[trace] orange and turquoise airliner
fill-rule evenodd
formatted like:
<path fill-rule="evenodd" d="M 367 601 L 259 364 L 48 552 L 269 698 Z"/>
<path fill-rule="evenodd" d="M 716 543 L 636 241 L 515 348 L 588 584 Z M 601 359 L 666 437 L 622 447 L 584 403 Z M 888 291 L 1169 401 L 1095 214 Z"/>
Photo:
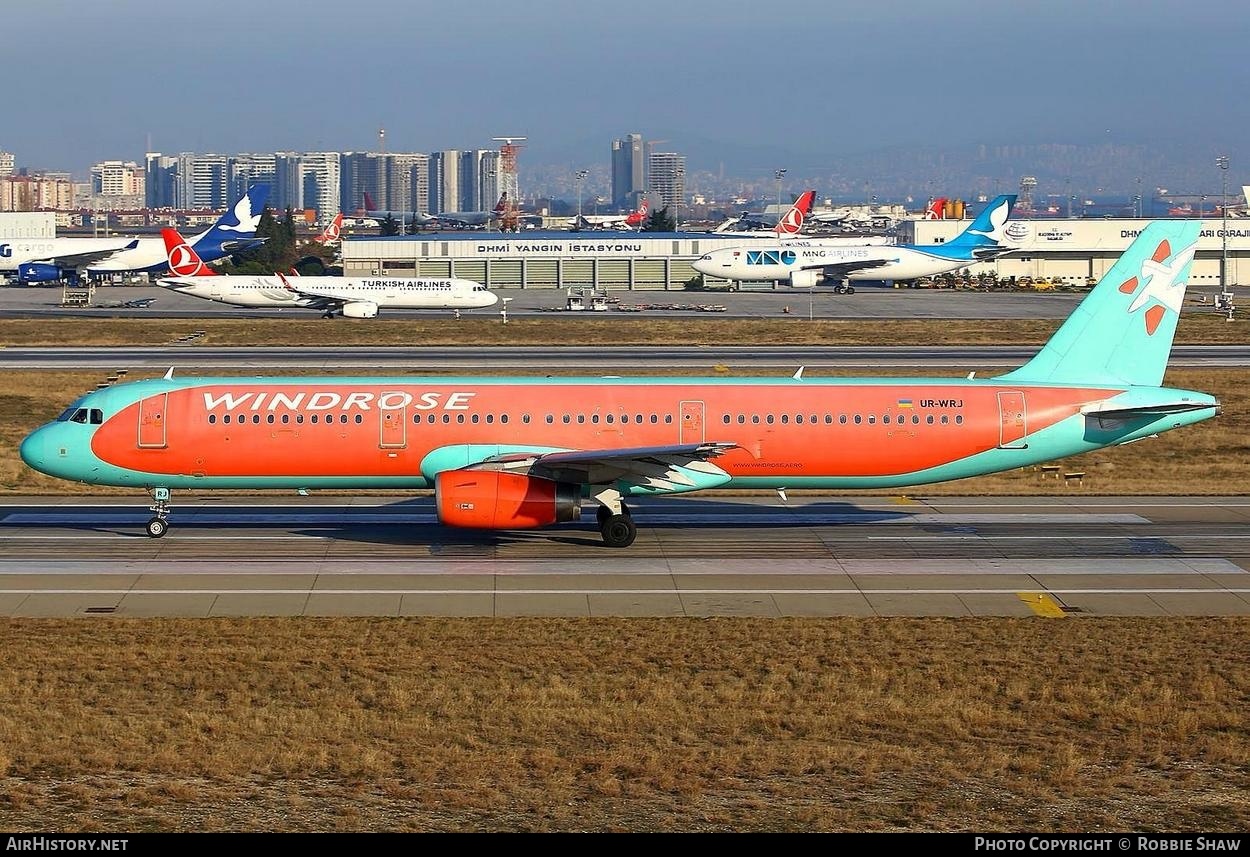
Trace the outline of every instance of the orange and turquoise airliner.
<path fill-rule="evenodd" d="M 1220 405 L 1212 395 L 1161 386 L 1198 238 L 1196 221 L 1151 223 L 1033 359 L 1014 371 L 987 379 L 882 378 L 832 379 L 787 378 L 171 377 L 127 383 L 89 393 L 23 440 L 20 456 L 37 471 L 89 484 L 144 488 L 153 496 L 149 536 L 165 535 L 173 489 L 435 489 L 437 516 L 447 526 L 524 530 L 580 520 L 584 501 L 593 501 L 605 545 L 627 547 L 637 535 L 627 498 L 719 488 L 862 489 L 906 487 L 991 473 L 1135 441 L 1214 417 Z"/>

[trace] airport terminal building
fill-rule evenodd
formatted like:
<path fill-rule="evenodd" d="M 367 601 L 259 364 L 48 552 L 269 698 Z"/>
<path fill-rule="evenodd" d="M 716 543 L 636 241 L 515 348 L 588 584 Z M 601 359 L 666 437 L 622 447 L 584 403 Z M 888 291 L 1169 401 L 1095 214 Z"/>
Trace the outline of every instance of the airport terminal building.
<path fill-rule="evenodd" d="M 1100 279 L 1151 220 L 1131 219 L 1041 219 L 1008 221 L 1006 232 L 1014 252 L 969 268 L 972 274 L 993 273 L 1000 278 L 1025 277 L 1082 282 L 1087 278 Z M 1223 219 L 1202 219 L 1199 243 L 1190 279 L 1193 285 L 1214 285 L 1219 283 L 1221 256 L 1227 251 L 1227 284 L 1250 285 L 1250 218 L 1228 218 L 1226 237 Z M 907 221 L 900 226 L 898 240 L 902 243 L 929 244 L 942 243 L 955 237 L 966 226 L 966 221 Z"/>
<path fill-rule="evenodd" d="M 461 277 L 480 282 L 491 288 L 594 288 L 618 290 L 684 289 L 685 283 L 699 276 L 690 264 L 700 256 L 716 248 L 759 242 L 760 238 L 706 233 L 532 231 L 517 233 L 465 232 L 343 240 L 343 273 L 348 276 L 384 276 Z"/>
<path fill-rule="evenodd" d="M 662 233 L 538 231 L 507 234 L 466 230 L 462 232 L 376 238 L 350 238 L 343 241 L 344 274 L 351 276 L 463 277 L 493 288 L 557 289 L 590 287 L 609 290 L 681 290 L 698 275 L 691 263 L 711 250 L 736 246 L 766 247 L 776 242 L 772 236 L 689 232 Z M 1001 278 L 1026 277 L 1082 282 L 1102 276 L 1149 221 L 1138 219 L 1045 219 L 1010 221 L 1006 230 L 1016 251 L 968 268 L 972 274 L 991 273 Z M 1217 284 L 1225 239 L 1221 220 L 1205 219 L 1191 280 L 1195 284 Z M 1227 241 L 1227 282 L 1250 284 L 1250 219 L 1229 218 Z M 900 223 L 897 242 L 932 245 L 952 239 L 968 225 L 969 220 L 919 220 Z M 881 238 L 850 237 L 829 239 L 845 244 L 882 243 Z M 777 286 L 766 283 L 744 283 L 743 289 L 769 289 Z M 724 282 L 707 277 L 708 286 Z"/>

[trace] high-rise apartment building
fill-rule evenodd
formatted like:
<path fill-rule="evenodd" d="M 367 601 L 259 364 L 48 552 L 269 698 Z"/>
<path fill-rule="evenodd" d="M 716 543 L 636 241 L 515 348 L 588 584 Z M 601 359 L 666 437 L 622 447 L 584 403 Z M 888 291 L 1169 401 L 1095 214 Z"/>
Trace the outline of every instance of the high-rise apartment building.
<path fill-rule="evenodd" d="M 275 180 L 276 168 L 276 155 L 269 153 L 244 153 L 230 156 L 228 160 L 228 196 L 230 202 L 239 199 L 252 184 L 265 184 L 270 185 L 272 199 L 272 186 Z"/>
<path fill-rule="evenodd" d="M 93 195 L 112 197 L 129 196 L 144 196 L 145 172 L 136 162 L 124 162 L 120 160 L 110 160 L 97 163 L 91 167 L 91 191 Z"/>
<path fill-rule="evenodd" d="M 612 160 L 612 205 L 618 209 L 632 208 L 636 205 L 639 195 L 645 192 L 647 188 L 646 178 L 645 145 L 641 134 L 630 133 L 625 138 L 613 141 L 611 146 Z"/>
<path fill-rule="evenodd" d="M 181 153 L 177 156 L 174 206 L 180 209 L 224 209 L 228 203 L 228 159 L 226 155 L 210 154 Z"/>
<path fill-rule="evenodd" d="M 145 204 L 147 208 L 170 208 L 176 206 L 176 185 L 178 158 L 154 152 L 145 153 Z"/>
<path fill-rule="evenodd" d="M 460 160 L 461 152 L 457 150 L 446 150 L 434 153 L 430 156 L 429 167 L 429 213 L 439 213 L 460 211 Z"/>
<path fill-rule="evenodd" d="M 649 191 L 660 199 L 660 205 L 669 207 L 672 212 L 675 208 L 685 200 L 685 156 L 677 153 L 669 152 L 652 152 L 649 159 Z"/>

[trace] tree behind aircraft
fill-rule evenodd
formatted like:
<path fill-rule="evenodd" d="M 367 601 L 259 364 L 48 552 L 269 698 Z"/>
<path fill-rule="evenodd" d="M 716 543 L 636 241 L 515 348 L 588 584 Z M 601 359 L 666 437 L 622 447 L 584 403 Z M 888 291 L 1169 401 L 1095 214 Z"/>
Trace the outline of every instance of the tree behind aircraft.
<path fill-rule="evenodd" d="M 254 249 L 234 256 L 225 264 L 218 266 L 219 272 L 229 275 L 270 275 L 277 271 L 286 271 L 297 258 L 294 235 L 294 216 L 289 208 L 285 211 L 283 220 L 279 221 L 267 205 L 262 212 L 256 230 L 256 237 L 267 239 L 265 243 Z"/>
<path fill-rule="evenodd" d="M 642 231 L 653 232 L 673 232 L 676 228 L 676 222 L 675 218 L 669 214 L 669 207 L 667 206 L 651 212 L 645 225 L 643 226 Z"/>

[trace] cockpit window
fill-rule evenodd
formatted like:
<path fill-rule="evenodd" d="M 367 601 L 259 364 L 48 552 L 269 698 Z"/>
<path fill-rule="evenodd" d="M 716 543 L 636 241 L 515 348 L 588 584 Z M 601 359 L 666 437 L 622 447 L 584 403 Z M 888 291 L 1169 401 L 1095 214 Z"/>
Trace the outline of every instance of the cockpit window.
<path fill-rule="evenodd" d="M 99 425 L 103 423 L 102 411 L 101 409 L 93 408 L 89 410 L 89 422 L 93 425 Z"/>
<path fill-rule="evenodd" d="M 72 406 L 61 413 L 56 419 L 57 422 L 62 422 L 69 421 L 78 409 Z"/>
<path fill-rule="evenodd" d="M 88 410 L 84 408 L 80 408 L 75 410 L 73 414 L 69 418 L 70 421 L 85 424 L 88 419 Z"/>

